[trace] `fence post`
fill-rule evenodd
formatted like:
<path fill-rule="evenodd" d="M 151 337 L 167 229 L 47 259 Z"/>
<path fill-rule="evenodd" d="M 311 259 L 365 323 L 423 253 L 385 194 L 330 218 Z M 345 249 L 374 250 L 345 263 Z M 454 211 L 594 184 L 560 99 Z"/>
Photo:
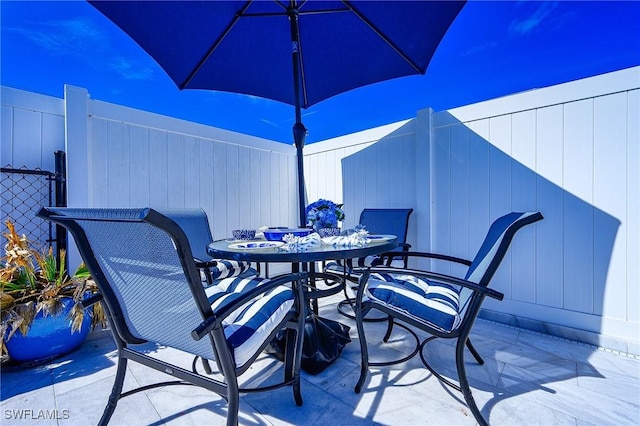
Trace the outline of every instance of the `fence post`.
<path fill-rule="evenodd" d="M 67 182 L 66 189 L 67 205 L 73 207 L 92 207 L 91 200 L 92 196 L 89 190 L 90 175 L 89 171 L 90 165 L 89 151 L 91 147 L 88 136 L 89 104 L 89 95 L 87 89 L 65 85 L 64 90 L 65 120 L 65 142 Z M 68 248 L 67 257 L 69 264 L 76 266 L 83 261 L 72 238 L 67 241 Z"/>
<path fill-rule="evenodd" d="M 54 152 L 55 158 L 55 207 L 67 207 L 66 179 L 66 156 L 64 151 L 58 150 Z M 59 225 L 56 225 L 56 245 L 58 264 L 59 264 L 61 257 L 60 258 L 61 249 L 67 251 L 67 233 L 65 228 Z M 67 256 L 65 259 L 64 269 L 68 271 L 69 264 Z"/>

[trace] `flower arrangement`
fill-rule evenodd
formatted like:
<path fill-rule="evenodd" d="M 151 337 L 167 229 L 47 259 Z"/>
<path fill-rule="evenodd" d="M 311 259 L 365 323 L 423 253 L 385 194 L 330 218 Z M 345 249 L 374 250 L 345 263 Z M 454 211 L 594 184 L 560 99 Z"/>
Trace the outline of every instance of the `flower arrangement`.
<path fill-rule="evenodd" d="M 345 220 L 345 215 L 342 209 L 343 204 L 337 204 L 329 200 L 320 199 L 306 206 L 305 212 L 308 226 L 312 226 L 316 231 L 323 228 L 338 228 L 338 222 Z"/>
<path fill-rule="evenodd" d="M 18 235 L 12 222 L 8 220 L 6 224 L 8 231 L 4 235 L 7 240 L 4 257 L 0 258 L 0 307 L 1 311 L 0 334 L 0 353 L 6 354 L 5 341 L 10 339 L 18 330 L 26 336 L 30 326 L 36 315 L 40 312 L 45 316 L 49 315 L 56 316 L 60 314 L 63 308 L 62 297 L 73 298 L 74 304 L 69 317 L 72 323 L 72 331 L 80 331 L 86 311 L 80 303 L 87 292 L 94 293 L 98 291 L 96 284 L 94 283 L 86 266 L 82 264 L 71 278 L 64 269 L 65 251 L 61 251 L 60 267 L 56 267 L 56 260 L 51 247 L 39 251 L 31 247 L 25 235 Z M 94 304 L 92 314 L 92 326 L 106 325 L 106 317 L 100 304 Z"/>

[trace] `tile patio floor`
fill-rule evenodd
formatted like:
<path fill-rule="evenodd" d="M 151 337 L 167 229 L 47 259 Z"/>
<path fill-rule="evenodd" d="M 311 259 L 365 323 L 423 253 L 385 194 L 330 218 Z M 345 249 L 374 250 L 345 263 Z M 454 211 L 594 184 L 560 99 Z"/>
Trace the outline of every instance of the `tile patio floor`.
<path fill-rule="evenodd" d="M 485 321 L 477 320 L 471 338 L 485 361 L 484 366 L 478 366 L 470 355 L 466 359 L 473 393 L 484 416 L 494 425 L 640 425 L 640 359 L 565 340 Z M 446 425 L 472 425 L 476 423 L 460 394 L 442 385 L 421 364 L 419 356 L 406 363 L 390 367 L 372 368 L 362 394 L 352 392 L 358 376 L 360 351 L 354 322 L 336 313 L 334 296 L 321 306 L 321 316 L 337 319 L 350 326 L 352 339 L 337 362 L 316 377 L 302 372 L 303 407 L 295 406 L 290 386 L 269 392 L 241 396 L 240 421 L 245 425 L 413 425 L 425 424 Z M 1 425 L 96 425 L 111 389 L 116 367 L 115 347 L 107 331 L 95 333 L 76 351 L 47 365 L 28 369 L 4 368 L 1 374 Z M 226 407 L 224 400 L 209 391 L 190 386 L 169 386 L 138 393 L 120 400 L 110 425 L 220 425 L 225 423 Z M 408 347 L 408 336 L 398 328 L 384 351 L 378 343 L 384 332 L 385 324 L 367 323 L 368 340 L 378 346 L 372 350 L 374 356 L 396 355 Z M 450 342 L 430 342 L 426 351 L 427 357 L 449 377 L 457 377 L 447 363 L 452 360 L 454 350 Z M 169 378 L 163 374 L 130 362 L 125 390 Z M 192 359 L 177 351 L 150 346 L 148 350 L 190 369 Z M 265 372 L 279 370 L 279 364 L 265 355 L 252 371 L 247 381 L 259 381 Z M 50 414 L 59 419 L 42 419 Z"/>

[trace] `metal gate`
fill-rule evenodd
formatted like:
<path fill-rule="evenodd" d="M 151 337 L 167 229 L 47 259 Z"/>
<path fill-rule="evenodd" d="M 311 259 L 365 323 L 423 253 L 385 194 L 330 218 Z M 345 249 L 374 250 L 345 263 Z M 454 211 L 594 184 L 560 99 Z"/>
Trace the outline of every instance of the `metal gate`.
<path fill-rule="evenodd" d="M 67 249 L 67 234 L 64 228 L 52 225 L 49 221 L 42 220 L 35 215 L 41 207 L 54 206 L 62 207 L 66 206 L 66 176 L 65 155 L 64 151 L 55 151 L 55 171 L 32 170 L 25 168 L 14 168 L 10 165 L 1 168 L 0 190 L 2 225 L 3 232 L 6 232 L 5 222 L 9 219 L 14 223 L 17 233 L 26 235 L 30 242 L 34 243 L 36 247 L 45 248 L 52 245 L 56 252 L 59 260 L 60 249 Z"/>

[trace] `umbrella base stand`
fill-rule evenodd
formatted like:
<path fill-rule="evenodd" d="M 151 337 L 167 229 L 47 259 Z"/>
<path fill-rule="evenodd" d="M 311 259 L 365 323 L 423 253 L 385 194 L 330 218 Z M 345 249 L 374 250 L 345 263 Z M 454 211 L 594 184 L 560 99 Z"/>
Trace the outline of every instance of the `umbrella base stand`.
<path fill-rule="evenodd" d="M 350 327 L 346 325 L 330 319 L 323 318 L 310 311 L 305 320 L 304 338 L 301 368 L 306 372 L 313 375 L 317 375 L 323 371 L 338 359 L 343 349 L 351 340 L 349 336 Z M 286 333 L 281 330 L 275 337 L 266 349 L 266 352 L 272 354 L 281 361 L 284 361 L 284 357 L 286 342 Z"/>
<path fill-rule="evenodd" d="M 305 324 L 301 368 L 307 373 L 315 375 L 323 371 L 338 359 L 343 349 L 351 340 L 349 334 L 350 327 L 337 321 L 318 316 L 317 299 L 337 294 L 344 289 L 345 283 L 342 278 L 333 274 L 316 273 L 311 266 L 313 278 L 310 279 L 305 296 L 308 303 Z M 286 333 L 280 331 L 275 337 L 265 351 L 272 354 L 280 360 L 284 360 L 286 341 Z M 322 282 L 327 283 L 327 288 L 317 288 L 315 283 Z"/>

